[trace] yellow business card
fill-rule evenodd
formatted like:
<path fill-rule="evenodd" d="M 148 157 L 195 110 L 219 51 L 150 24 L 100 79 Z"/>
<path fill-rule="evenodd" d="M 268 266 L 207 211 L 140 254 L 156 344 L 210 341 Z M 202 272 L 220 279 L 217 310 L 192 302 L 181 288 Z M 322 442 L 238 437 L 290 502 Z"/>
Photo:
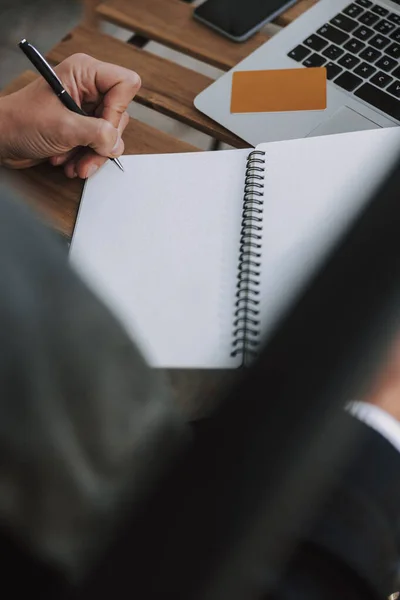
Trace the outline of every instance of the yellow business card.
<path fill-rule="evenodd" d="M 322 67 L 303 68 L 274 70 L 248 71 L 237 71 L 233 73 L 231 108 L 231 113 L 247 113 L 289 111 L 320 110 L 326 109 L 327 103 L 327 82 L 326 69 Z"/>

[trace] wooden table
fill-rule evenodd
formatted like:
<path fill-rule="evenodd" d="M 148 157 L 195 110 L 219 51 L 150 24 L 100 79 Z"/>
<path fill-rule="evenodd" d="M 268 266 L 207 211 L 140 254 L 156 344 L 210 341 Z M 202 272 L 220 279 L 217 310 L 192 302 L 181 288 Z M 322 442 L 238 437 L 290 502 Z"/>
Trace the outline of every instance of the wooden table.
<path fill-rule="evenodd" d="M 75 52 L 89 53 L 100 59 L 134 69 L 141 75 L 143 85 L 135 101 L 240 149 L 248 144 L 195 109 L 193 103 L 195 96 L 212 82 L 210 78 L 176 63 L 148 52 L 145 47 L 139 48 L 102 33 L 95 28 L 102 19 L 115 23 L 149 40 L 153 40 L 224 70 L 228 70 L 267 40 L 265 33 L 258 33 L 248 41 L 240 44 L 229 41 L 192 19 L 192 5 L 180 0 L 110 0 L 102 4 L 95 0 L 84 0 L 86 4 L 85 23 L 72 31 L 49 52 L 47 58 L 54 65 Z M 10 173 L 11 180 L 27 200 L 39 211 L 43 218 L 67 238 L 71 238 L 83 185 L 79 180 L 67 180 L 61 170 L 44 164 L 32 169 Z M 221 384 L 235 377 L 233 373 L 186 371 L 170 371 L 169 375 L 181 402 L 192 416 L 207 409 Z M 196 151 L 195 147 L 131 118 L 124 137 L 126 153 L 159 153 Z M 279 25 L 286 26 L 318 0 L 300 0 L 277 20 Z M 26 72 L 1 92 L 10 93 L 28 84 L 36 75 L 31 72 Z"/>

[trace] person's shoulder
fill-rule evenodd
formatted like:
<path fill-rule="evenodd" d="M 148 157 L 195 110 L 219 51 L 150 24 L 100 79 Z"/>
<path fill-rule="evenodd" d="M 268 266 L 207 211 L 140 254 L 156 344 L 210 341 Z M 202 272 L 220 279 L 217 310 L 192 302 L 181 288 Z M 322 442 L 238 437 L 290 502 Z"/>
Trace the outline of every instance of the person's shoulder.
<path fill-rule="evenodd" d="M 341 564 L 355 572 L 369 587 L 382 597 L 387 597 L 398 588 L 397 577 L 398 550 L 400 543 L 400 453 L 384 436 L 364 423 L 349 414 L 348 419 L 353 419 L 354 430 L 359 442 L 359 447 L 352 460 L 337 481 L 314 524 L 310 537 L 311 542 L 339 560 Z"/>

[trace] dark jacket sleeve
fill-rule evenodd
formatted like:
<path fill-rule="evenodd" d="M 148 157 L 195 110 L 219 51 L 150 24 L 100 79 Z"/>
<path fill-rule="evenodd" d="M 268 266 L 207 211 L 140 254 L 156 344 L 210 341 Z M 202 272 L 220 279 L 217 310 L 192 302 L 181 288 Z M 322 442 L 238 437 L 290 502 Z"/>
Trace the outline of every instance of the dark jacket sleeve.
<path fill-rule="evenodd" d="M 399 579 L 400 549 L 400 453 L 382 436 L 360 422 L 358 427 L 364 440 L 363 451 L 339 481 L 291 560 L 271 600 L 334 600 L 340 599 L 363 600 L 370 598 L 383 599 L 400 589 Z"/>
<path fill-rule="evenodd" d="M 363 440 L 362 448 L 351 460 L 351 465 L 346 472 L 339 470 L 334 488 L 327 494 L 325 503 L 304 531 L 279 580 L 266 560 L 262 566 L 244 561 L 240 567 L 240 573 L 233 575 L 238 585 L 253 591 L 249 594 L 239 592 L 215 594 L 215 587 L 210 582 L 232 566 L 222 557 L 227 545 L 237 545 L 237 513 L 234 506 L 239 504 L 239 511 L 246 511 L 246 499 L 259 475 L 252 462 L 248 463 L 234 490 L 224 491 L 212 477 L 212 464 L 218 460 L 219 449 L 213 446 L 211 455 L 206 453 L 210 443 L 210 423 L 195 426 L 195 442 L 187 457 L 168 475 L 156 494 L 147 500 L 145 507 L 125 523 L 124 529 L 75 598 L 84 599 L 91 597 L 101 600 L 109 598 L 110 594 L 117 596 L 129 589 L 133 596 L 146 600 L 171 597 L 177 600 L 206 600 L 213 598 L 292 600 L 382 600 L 397 589 L 397 567 L 399 555 L 400 488 L 399 481 L 400 456 L 386 440 L 352 416 L 348 416 Z M 216 426 L 221 439 L 229 426 L 229 418 L 220 423 L 217 418 Z M 225 469 L 237 472 L 237 462 L 231 458 Z M 272 590 L 263 581 L 264 575 L 276 582 Z"/>
<path fill-rule="evenodd" d="M 3 586 L 17 559 L 26 566 L 22 578 L 12 576 L 14 591 L 18 595 L 18 585 L 29 585 L 29 572 L 34 578 L 41 572 L 32 565 L 46 565 L 70 582 L 79 581 L 104 546 L 118 523 L 147 490 L 186 438 L 186 426 L 161 374 L 149 368 L 138 349 L 117 320 L 69 267 L 68 256 L 48 233 L 8 191 L 0 188 L 0 546 Z M 29 570 L 23 555 L 31 557 Z"/>

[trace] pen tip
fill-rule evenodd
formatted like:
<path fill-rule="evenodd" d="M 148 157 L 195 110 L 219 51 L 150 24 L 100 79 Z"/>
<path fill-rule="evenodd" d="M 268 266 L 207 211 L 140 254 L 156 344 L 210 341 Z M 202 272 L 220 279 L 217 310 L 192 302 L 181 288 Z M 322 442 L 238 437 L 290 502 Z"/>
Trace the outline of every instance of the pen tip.
<path fill-rule="evenodd" d="M 124 171 L 124 169 L 122 164 L 120 160 L 116 158 L 112 160 L 115 162 L 115 163 L 119 168 L 123 173 Z"/>

